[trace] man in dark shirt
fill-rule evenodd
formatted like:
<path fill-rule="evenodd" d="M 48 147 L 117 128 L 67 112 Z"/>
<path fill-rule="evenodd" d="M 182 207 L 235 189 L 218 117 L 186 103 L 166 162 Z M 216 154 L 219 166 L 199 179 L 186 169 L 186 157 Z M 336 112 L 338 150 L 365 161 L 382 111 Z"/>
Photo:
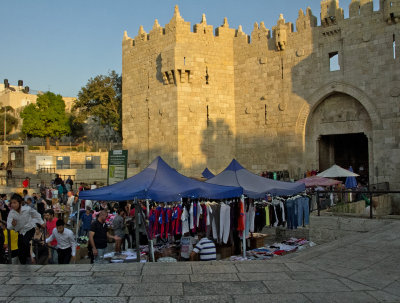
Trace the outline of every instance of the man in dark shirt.
<path fill-rule="evenodd" d="M 94 257 L 94 263 L 99 263 L 104 257 L 105 252 L 107 247 L 107 238 L 114 239 L 116 238 L 110 235 L 107 230 L 107 227 L 105 223 L 108 214 L 107 211 L 101 210 L 96 221 L 92 223 L 91 228 L 89 234 L 89 239 L 92 250 Z"/>

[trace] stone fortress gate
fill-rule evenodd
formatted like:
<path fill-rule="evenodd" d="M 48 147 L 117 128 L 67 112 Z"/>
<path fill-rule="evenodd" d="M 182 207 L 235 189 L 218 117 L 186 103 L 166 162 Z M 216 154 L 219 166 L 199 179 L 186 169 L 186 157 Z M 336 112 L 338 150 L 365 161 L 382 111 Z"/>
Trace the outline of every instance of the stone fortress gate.
<path fill-rule="evenodd" d="M 122 43 L 123 53 L 123 147 L 129 150 L 129 164 L 137 170 L 147 166 L 159 154 L 180 172 L 197 177 L 206 166 L 217 174 L 234 158 L 256 173 L 267 170 L 288 170 L 292 178 L 299 178 L 306 169 L 325 169 L 334 163 L 346 167 L 352 165 L 354 170 L 372 183 L 390 182 L 391 189 L 400 189 L 400 23 L 400 0 L 380 0 L 379 10 L 373 11 L 373 0 L 352 0 L 349 9 L 349 18 L 345 19 L 338 0 L 323 0 L 321 4 L 320 25 L 310 9 L 299 11 L 296 28 L 281 15 L 272 30 L 266 28 L 263 22 L 255 23 L 251 35 L 245 34 L 241 28 L 230 28 L 227 19 L 216 29 L 207 23 L 205 15 L 193 27 L 181 17 L 178 7 L 169 23 L 162 28 L 156 19 L 149 34 L 141 26 L 136 37 L 130 38 L 125 31 Z"/>

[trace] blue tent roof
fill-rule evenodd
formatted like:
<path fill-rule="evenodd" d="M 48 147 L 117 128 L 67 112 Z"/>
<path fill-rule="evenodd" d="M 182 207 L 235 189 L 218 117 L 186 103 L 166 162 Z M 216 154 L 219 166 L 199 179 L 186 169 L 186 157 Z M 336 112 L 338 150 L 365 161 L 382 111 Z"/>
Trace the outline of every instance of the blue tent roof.
<path fill-rule="evenodd" d="M 209 179 L 215 176 L 208 168 L 205 168 L 203 172 L 202 171 L 202 176 L 207 179 Z"/>
<path fill-rule="evenodd" d="M 237 161 L 234 158 L 232 161 L 224 171 L 212 178 L 206 181 L 206 183 L 218 184 L 220 185 L 242 187 L 245 195 L 251 198 L 263 198 L 266 194 L 279 195 L 293 195 L 305 190 L 305 185 L 302 183 L 297 183 L 285 182 L 273 180 L 259 176 L 247 170 Z"/>
<path fill-rule="evenodd" d="M 150 199 L 155 201 L 164 202 L 178 201 L 183 197 L 221 199 L 236 197 L 240 196 L 244 191 L 238 187 L 222 186 L 209 184 L 186 177 L 182 175 L 168 165 L 161 157 L 157 157 L 148 167 L 138 174 L 118 183 L 105 187 L 88 191 L 80 192 L 79 196 L 81 199 L 118 201 L 131 200 L 135 198 L 142 199 Z"/>

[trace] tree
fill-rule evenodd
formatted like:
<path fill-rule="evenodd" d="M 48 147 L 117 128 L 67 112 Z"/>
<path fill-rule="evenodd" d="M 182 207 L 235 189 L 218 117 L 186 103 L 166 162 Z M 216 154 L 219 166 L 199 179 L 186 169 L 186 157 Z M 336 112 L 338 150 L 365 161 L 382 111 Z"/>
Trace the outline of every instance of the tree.
<path fill-rule="evenodd" d="M 70 133 L 69 119 L 65 111 L 65 104 L 61 95 L 56 95 L 51 92 L 46 92 L 45 94 L 41 94 L 37 99 L 36 104 L 32 103 L 24 108 L 21 114 L 21 118 L 23 119 L 22 132 L 27 135 L 33 137 L 39 137 L 46 138 L 46 149 L 50 149 L 50 137 L 59 138 Z"/>
<path fill-rule="evenodd" d="M 6 134 L 9 134 L 12 130 L 18 126 L 18 119 L 13 115 L 9 114 L 9 112 L 14 112 L 14 109 L 10 106 L 1 106 L 0 109 L 0 135 L 4 136 L 4 117 L 6 121 Z"/>
<path fill-rule="evenodd" d="M 84 88 L 83 86 L 78 94 L 78 99 L 73 107 L 73 111 L 76 111 L 76 120 L 83 124 L 90 116 L 95 122 L 99 122 L 102 127 L 110 126 L 113 130 L 119 134 L 121 134 L 122 124 L 121 116 L 122 108 L 122 77 L 113 70 L 106 75 L 99 75 L 94 78 L 90 78 Z"/>

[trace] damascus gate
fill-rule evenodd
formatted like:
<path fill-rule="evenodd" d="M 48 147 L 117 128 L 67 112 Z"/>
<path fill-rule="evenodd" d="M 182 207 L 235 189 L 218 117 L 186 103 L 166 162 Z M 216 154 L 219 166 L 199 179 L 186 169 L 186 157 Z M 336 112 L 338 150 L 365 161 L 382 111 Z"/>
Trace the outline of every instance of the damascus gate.
<path fill-rule="evenodd" d="M 131 38 L 125 31 L 122 42 L 123 56 L 123 145 L 129 152 L 129 162 L 132 173 L 144 168 L 158 155 L 182 173 L 198 177 L 206 166 L 216 173 L 224 169 L 234 157 L 252 172 L 287 170 L 293 179 L 300 178 L 306 170 L 327 168 L 336 163 L 344 167 L 352 166 L 369 183 L 389 182 L 391 189 L 400 189 L 400 66 L 399 62 L 400 26 L 400 0 L 380 0 L 380 6 L 374 12 L 372 0 L 353 0 L 348 8 L 341 8 L 338 0 L 325 0 L 321 2 L 320 22 L 310 9 L 299 11 L 297 20 L 287 21 L 283 15 L 277 16 L 276 25 L 271 29 L 266 28 L 263 22 L 255 22 L 253 31 L 249 34 L 244 33 L 241 27 L 231 28 L 226 17 L 220 27 L 207 24 L 206 16 L 199 16 L 200 23 L 192 25 L 183 19 L 177 6 L 169 23 L 162 26 L 155 20 L 153 27 L 146 32 L 142 27 Z M 349 18 L 344 19 L 344 9 L 348 10 Z"/>

